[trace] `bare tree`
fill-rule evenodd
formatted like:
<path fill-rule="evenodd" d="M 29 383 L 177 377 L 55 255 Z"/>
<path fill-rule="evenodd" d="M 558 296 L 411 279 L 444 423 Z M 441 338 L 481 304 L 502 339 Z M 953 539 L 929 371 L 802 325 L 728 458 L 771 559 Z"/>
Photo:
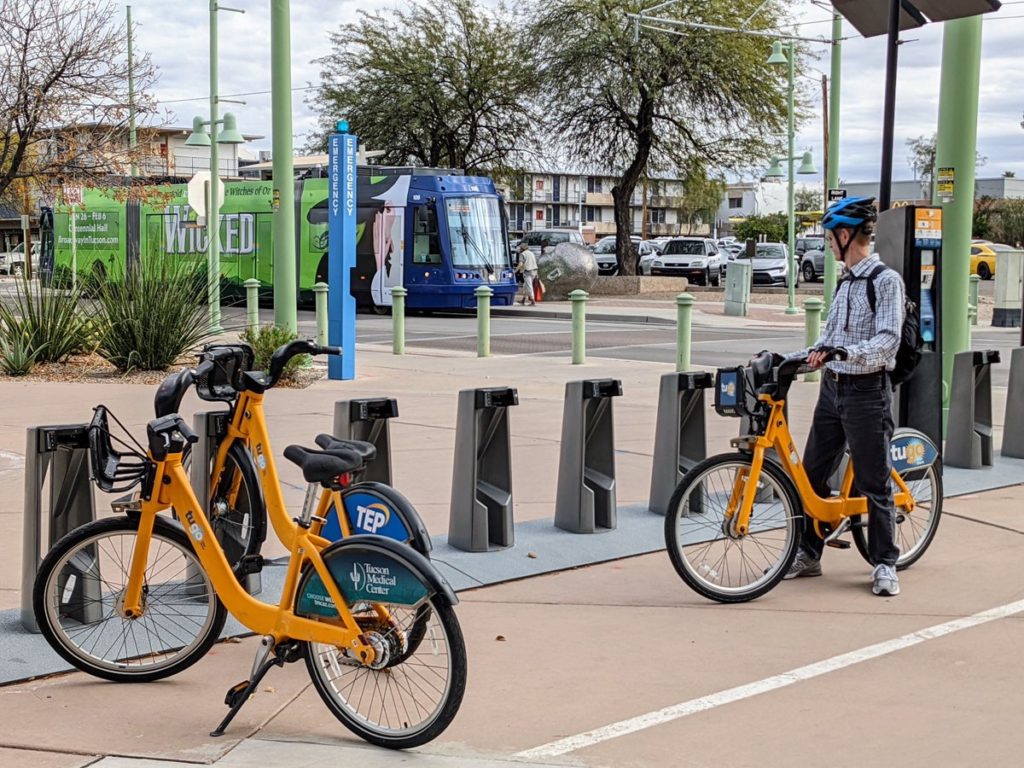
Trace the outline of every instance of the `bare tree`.
<path fill-rule="evenodd" d="M 127 31 L 120 6 L 106 0 L 0 0 L 0 130 L 0 198 L 17 182 L 42 189 L 63 183 L 89 184 L 107 180 L 112 172 L 126 174 L 131 163 L 139 160 L 144 150 L 128 148 L 129 98 L 127 48 Z M 134 67 L 137 112 L 141 115 L 153 110 L 153 102 L 144 95 L 155 79 L 155 70 L 148 54 L 135 56 Z"/>

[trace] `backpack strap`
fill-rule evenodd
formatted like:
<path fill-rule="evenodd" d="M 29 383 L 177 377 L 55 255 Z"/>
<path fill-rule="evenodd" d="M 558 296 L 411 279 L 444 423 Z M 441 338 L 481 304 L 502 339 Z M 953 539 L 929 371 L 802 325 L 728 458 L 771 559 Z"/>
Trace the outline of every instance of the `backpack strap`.
<path fill-rule="evenodd" d="M 873 313 L 876 311 L 876 294 L 874 285 L 874 281 L 877 276 L 889 269 L 887 265 L 881 263 L 872 268 L 874 269 L 863 278 L 867 280 L 867 295 L 870 307 Z"/>

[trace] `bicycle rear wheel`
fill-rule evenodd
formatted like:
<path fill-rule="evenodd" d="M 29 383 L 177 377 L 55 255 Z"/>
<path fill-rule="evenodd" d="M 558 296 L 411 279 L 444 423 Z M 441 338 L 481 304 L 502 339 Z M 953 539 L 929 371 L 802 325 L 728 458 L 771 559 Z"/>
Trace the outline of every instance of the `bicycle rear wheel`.
<path fill-rule="evenodd" d="M 763 464 L 750 521 L 750 530 L 744 537 L 730 533 L 727 506 L 738 498 L 751 467 L 752 457 L 742 452 L 712 457 L 696 465 L 684 477 L 671 498 L 665 523 L 666 546 L 673 565 L 684 582 L 701 595 L 725 603 L 749 601 L 766 593 L 782 579 L 795 557 L 802 527 L 801 506 L 791 481 L 779 467 L 767 461 Z"/>
<path fill-rule="evenodd" d="M 366 666 L 348 656 L 344 648 L 308 642 L 306 652 L 307 669 L 316 689 L 331 712 L 351 731 L 370 743 L 386 748 L 401 749 L 419 746 L 432 740 L 445 730 L 457 713 L 464 695 L 467 673 L 466 653 L 461 630 L 452 607 L 435 594 L 416 608 L 391 604 L 363 603 L 352 606 L 353 615 L 384 659 L 390 657 L 379 669 Z M 390 617 L 386 622 L 380 619 L 380 608 Z M 415 634 L 420 637 L 414 648 L 410 641 Z"/>
<path fill-rule="evenodd" d="M 144 682 L 164 678 L 182 671 L 200 659 L 221 634 L 227 615 L 182 528 L 160 517 L 156 519 L 145 570 L 142 616 L 126 619 L 120 611 L 138 531 L 138 519 L 115 517 L 89 523 L 65 535 L 43 559 L 34 585 L 33 600 L 35 617 L 40 631 L 55 651 L 76 668 L 98 677 L 119 682 Z"/>
<path fill-rule="evenodd" d="M 895 542 L 901 551 L 895 567 L 901 571 L 918 561 L 935 537 L 940 520 L 943 501 L 943 492 L 940 461 L 923 468 L 910 468 L 899 473 L 915 501 L 914 511 L 896 510 L 896 529 Z M 869 563 L 873 564 L 869 553 L 867 524 L 861 525 L 862 517 L 858 515 L 853 520 L 852 538 L 862 557 Z"/>

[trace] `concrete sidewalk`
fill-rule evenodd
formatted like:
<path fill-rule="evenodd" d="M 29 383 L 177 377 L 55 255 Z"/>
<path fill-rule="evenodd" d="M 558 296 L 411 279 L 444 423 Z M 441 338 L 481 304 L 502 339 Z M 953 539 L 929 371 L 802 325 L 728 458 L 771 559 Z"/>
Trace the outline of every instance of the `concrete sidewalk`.
<path fill-rule="evenodd" d="M 223 741 L 205 736 L 223 713 L 223 692 L 247 673 L 255 645 L 251 639 L 216 646 L 210 657 L 179 677 L 150 686 L 117 686 L 76 674 L 0 688 L 7 726 L 0 734 L 0 766 L 86 766 L 104 755 L 103 768 L 155 768 L 140 758 L 234 766 L 260 758 L 264 765 L 333 765 L 358 758 L 363 765 L 488 766 L 555 739 L 820 658 L 808 617 L 850 604 L 850 613 L 830 627 L 825 638 L 841 649 L 939 622 L 938 616 L 963 616 L 1022 594 L 1011 574 L 1024 551 L 1019 512 L 1024 496 L 1021 486 L 950 501 L 934 548 L 911 573 L 893 614 L 878 626 L 859 620 L 880 610 L 878 601 L 850 597 L 851 584 L 863 585 L 865 565 L 854 555 L 835 558 L 837 579 L 814 580 L 804 591 L 781 587 L 762 602 L 733 608 L 711 606 L 683 588 L 659 550 L 660 518 L 643 511 L 648 498 L 659 377 L 672 367 L 657 363 L 603 359 L 572 367 L 565 356 L 475 358 L 472 354 L 432 351 L 397 358 L 381 345 L 360 346 L 356 382 L 319 382 L 304 390 L 275 390 L 266 397 L 269 425 L 288 508 L 298 511 L 305 488 L 298 470 L 280 457 L 288 443 L 310 444 L 315 433 L 330 431 L 335 400 L 386 395 L 398 399 L 400 416 L 392 425 L 394 483 L 417 507 L 431 532 L 442 537 L 448 526 L 457 392 L 470 387 L 516 386 L 521 404 L 510 411 L 518 546 L 502 553 L 472 555 L 445 550 L 439 541 L 436 558 L 453 566 L 447 574 L 465 590 L 459 614 L 469 644 L 471 689 L 452 731 L 415 756 L 366 749 L 327 715 L 299 664 L 274 672 Z M 0 422 L 0 583 L 0 608 L 15 609 L 19 603 L 25 427 L 88 421 L 93 404 L 104 402 L 136 434 L 151 416 L 154 386 L 119 383 L 71 384 L 0 381 L 0 395 L 7 405 Z M 625 395 L 614 402 L 620 529 L 611 535 L 573 536 L 552 528 L 564 388 L 568 380 L 608 377 L 621 379 Z M 635 760 L 611 745 L 581 759 L 587 765 L 680 765 L 669 753 L 634 743 Z M 1023 480 L 1010 469 L 947 474 L 947 491 L 974 492 Z M 799 445 L 803 443 L 818 385 L 798 382 L 791 391 L 791 423 Z M 708 402 L 708 453 L 724 451 L 739 422 L 716 416 Z M 690 748 L 694 764 L 747 764 L 734 743 L 722 754 L 721 742 L 698 757 Z M 481 589 L 478 585 L 606 560 L 608 564 Z M 766 637 L 765 652 L 732 668 L 726 651 L 748 654 L 747 639 Z M 0 634 L 0 666 L 15 667 L 24 660 L 9 651 L 16 627 Z M 993 410 L 999 446 L 1005 390 L 995 390 Z M 619 304 L 608 311 L 664 314 L 667 310 Z M 188 395 L 182 410 L 188 415 L 212 406 Z M 57 658 L 37 636 L 17 637 L 40 642 L 31 653 Z M 980 698 L 971 702 L 980 715 L 999 718 Z M 772 722 L 771 709 L 751 713 L 756 723 Z M 281 748 L 289 741 L 321 741 L 317 746 Z M 629 650 L 608 629 L 630 635 Z M 97 498 L 98 514 L 109 514 L 106 499 Z M 682 668 L 668 662 L 680 652 L 686 657 Z M 708 311 L 702 323 L 727 322 Z M 268 541 L 267 554 L 282 554 L 280 546 Z M 996 638 L 992 650 L 1008 656 Z"/>

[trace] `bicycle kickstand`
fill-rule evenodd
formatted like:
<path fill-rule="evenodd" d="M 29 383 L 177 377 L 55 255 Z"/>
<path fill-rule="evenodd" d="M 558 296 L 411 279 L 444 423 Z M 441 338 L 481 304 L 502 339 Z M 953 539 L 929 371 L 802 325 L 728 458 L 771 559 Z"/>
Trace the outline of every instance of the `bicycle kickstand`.
<path fill-rule="evenodd" d="M 213 737 L 223 736 L 225 730 L 243 706 L 256 691 L 259 684 L 268 671 L 274 666 L 283 666 L 286 660 L 285 654 L 275 654 L 271 657 L 271 652 L 275 650 L 273 636 L 265 635 L 262 639 L 254 660 L 250 678 L 231 687 L 225 697 L 225 704 L 231 708 L 215 730 L 209 734 Z"/>

